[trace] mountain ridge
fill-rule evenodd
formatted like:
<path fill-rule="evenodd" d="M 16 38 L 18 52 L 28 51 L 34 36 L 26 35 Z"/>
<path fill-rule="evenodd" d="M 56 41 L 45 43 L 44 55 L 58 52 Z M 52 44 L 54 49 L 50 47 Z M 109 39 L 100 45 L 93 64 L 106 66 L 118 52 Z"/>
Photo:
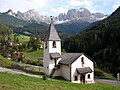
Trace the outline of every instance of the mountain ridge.
<path fill-rule="evenodd" d="M 79 32 L 84 29 L 92 23 L 99 19 L 97 19 L 93 17 L 93 13 L 91 13 L 88 9 L 82 8 L 78 10 L 76 9 L 72 9 L 68 10 L 68 15 L 67 13 L 65 21 L 64 19 L 59 20 L 59 18 L 57 17 L 52 16 L 52 17 L 54 21 L 54 23 L 56 27 L 59 31 L 62 31 L 71 35 L 75 35 Z M 43 23 L 49 24 L 51 21 L 51 16 L 45 16 L 41 15 L 36 11 L 34 9 L 27 11 L 23 13 L 22 13 L 19 11 L 15 14 L 10 8 L 7 12 L 1 13 L 0 17 L 1 17 L 0 23 L 1 22 L 3 22 L 5 24 L 14 26 L 15 24 L 15 27 L 23 27 L 27 25 L 27 24 L 36 23 L 40 24 Z M 105 17 L 104 16 L 103 14 L 97 13 L 98 14 L 94 14 L 94 16 L 101 18 Z M 12 28 L 14 29 L 13 26 Z"/>
<path fill-rule="evenodd" d="M 67 22 L 68 20 L 68 22 L 72 20 L 80 20 L 78 19 L 82 20 L 90 22 L 90 21 L 93 22 L 103 19 L 109 15 L 105 15 L 101 13 L 91 13 L 88 9 L 84 8 L 79 8 L 81 9 L 72 9 L 68 10 L 67 14 L 61 13 L 57 16 L 55 18 L 53 15 L 52 19 L 53 18 L 55 22 L 55 24 L 59 24 L 60 21 L 64 21 L 61 23 Z M 50 20 L 51 16 L 47 16 L 41 15 L 36 11 L 33 9 L 27 11 L 23 13 L 22 14 L 19 10 L 17 13 L 14 13 L 10 8 L 8 11 L 3 13 L 3 14 L 7 14 L 8 15 L 13 16 L 19 19 L 31 22 L 34 21 L 38 23 L 43 22 L 47 23 L 48 24 L 49 24 L 51 19 Z"/>

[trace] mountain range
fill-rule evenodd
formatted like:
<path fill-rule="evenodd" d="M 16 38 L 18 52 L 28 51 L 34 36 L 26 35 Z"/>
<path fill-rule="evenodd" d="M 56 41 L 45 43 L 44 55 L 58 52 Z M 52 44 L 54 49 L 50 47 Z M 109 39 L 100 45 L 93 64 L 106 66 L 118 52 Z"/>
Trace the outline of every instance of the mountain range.
<path fill-rule="evenodd" d="M 91 13 L 88 9 L 84 8 L 79 8 L 81 9 L 73 9 L 67 10 L 69 11 L 65 14 L 66 13 L 61 13 L 57 16 L 59 17 L 53 17 L 55 22 L 55 24 L 66 23 L 64 22 L 74 21 L 72 20 L 77 21 L 75 20 L 81 21 L 79 20 L 86 21 L 91 22 L 91 23 L 105 18 L 109 15 L 105 15 L 101 13 Z M 35 22 L 39 23 L 41 22 L 50 23 L 50 20 L 51 16 L 45 16 L 41 15 L 36 11 L 33 9 L 30 10 L 23 13 L 22 14 L 19 10 L 17 13 L 15 13 L 10 9 L 6 12 L 4 12 L 4 14 L 8 14 L 8 15 L 16 17 L 16 18 L 30 22 Z"/>
<path fill-rule="evenodd" d="M 67 33 L 71 35 L 75 35 L 76 34 L 88 26 L 92 23 L 97 21 L 100 20 L 101 20 L 108 16 L 100 13 L 91 13 L 88 9 L 82 8 L 78 9 L 74 9 L 68 10 L 69 11 L 65 14 L 61 13 L 56 17 L 52 16 L 52 17 L 54 21 L 55 27 L 56 25 L 57 30 Z M 16 13 L 10 9 L 6 12 L 4 12 L 0 14 L 0 22 L 4 24 L 6 24 L 13 27 L 13 26 L 16 27 L 23 27 L 27 25 L 28 24 L 35 23 L 33 24 L 37 23 L 40 24 L 44 23 L 49 24 L 51 19 L 51 16 L 45 16 L 41 15 L 36 11 L 33 9 L 26 12 L 22 13 L 19 11 Z"/>
<path fill-rule="evenodd" d="M 101 20 L 107 17 L 109 15 L 105 15 L 101 13 L 91 13 L 88 9 L 84 8 L 79 8 L 81 9 L 74 9 L 68 10 L 67 14 L 63 13 L 60 13 L 58 16 L 59 21 L 64 21 L 69 20 L 67 21 L 74 20 L 79 20 L 91 22 L 95 22 L 99 20 Z"/>

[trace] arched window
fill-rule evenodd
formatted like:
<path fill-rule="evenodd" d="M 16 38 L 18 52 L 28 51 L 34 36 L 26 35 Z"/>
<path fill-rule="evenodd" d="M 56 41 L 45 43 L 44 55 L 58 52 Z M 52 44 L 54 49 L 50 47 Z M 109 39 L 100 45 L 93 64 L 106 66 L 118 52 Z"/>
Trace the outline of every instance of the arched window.
<path fill-rule="evenodd" d="M 56 48 L 56 43 L 57 42 L 53 41 L 53 48 Z"/>
<path fill-rule="evenodd" d="M 74 76 L 74 81 L 78 81 L 78 76 Z"/>
<path fill-rule="evenodd" d="M 82 64 L 84 64 L 84 57 L 82 57 L 81 60 Z"/>
<path fill-rule="evenodd" d="M 84 67 L 84 57 L 81 58 L 82 67 Z"/>
<path fill-rule="evenodd" d="M 88 79 L 90 79 L 90 74 L 88 74 Z"/>
<path fill-rule="evenodd" d="M 45 43 L 45 49 L 47 49 L 47 40 Z"/>

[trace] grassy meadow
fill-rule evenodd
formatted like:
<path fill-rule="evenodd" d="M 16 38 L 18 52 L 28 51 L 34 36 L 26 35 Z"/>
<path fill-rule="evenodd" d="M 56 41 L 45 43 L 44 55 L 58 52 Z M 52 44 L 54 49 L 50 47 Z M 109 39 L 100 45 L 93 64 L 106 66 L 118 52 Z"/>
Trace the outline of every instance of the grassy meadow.
<path fill-rule="evenodd" d="M 24 36 L 26 35 L 19 34 L 20 35 L 17 35 L 18 40 L 19 38 L 19 42 L 25 43 L 23 42 L 28 42 L 30 37 L 28 36 Z M 11 34 L 10 38 L 13 40 L 14 40 L 14 34 Z"/>
<path fill-rule="evenodd" d="M 51 80 L 44 80 L 39 78 L 35 78 L 27 76 L 14 74 L 2 73 L 0 73 L 0 90 L 120 90 L 120 87 L 109 85 L 101 83 L 90 84 L 86 85 L 82 84 L 76 84 L 68 82 L 63 81 Z"/>
<path fill-rule="evenodd" d="M 13 62 L 10 60 L 9 60 L 1 55 L 0 56 L 0 67 L 5 67 L 10 68 L 11 66 L 11 64 L 15 63 Z"/>
<path fill-rule="evenodd" d="M 38 58 L 43 57 L 43 50 L 41 50 L 43 49 L 34 51 L 30 49 L 28 50 L 23 52 L 25 56 L 25 58 L 29 59 L 33 61 L 38 61 Z"/>

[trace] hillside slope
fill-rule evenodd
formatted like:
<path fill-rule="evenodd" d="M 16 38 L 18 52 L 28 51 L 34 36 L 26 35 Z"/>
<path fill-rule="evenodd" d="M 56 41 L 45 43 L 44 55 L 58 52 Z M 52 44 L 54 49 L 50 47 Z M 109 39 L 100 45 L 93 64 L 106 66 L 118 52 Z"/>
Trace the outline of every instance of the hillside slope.
<path fill-rule="evenodd" d="M 0 23 L 0 36 L 10 35 L 12 33 L 12 29 L 11 29 L 5 25 Z"/>
<path fill-rule="evenodd" d="M 0 17 L 0 23 L 2 23 L 8 25 L 17 27 L 21 27 L 28 24 L 28 22 L 15 18 L 15 17 L 4 14 L 1 14 Z"/>
<path fill-rule="evenodd" d="M 85 28 L 90 25 L 90 22 L 79 20 L 75 20 L 77 21 L 70 21 L 65 23 L 59 24 L 56 25 L 56 28 L 61 31 L 63 31 L 71 35 L 75 35 L 79 33 L 79 32 Z"/>
<path fill-rule="evenodd" d="M 109 17 L 103 20 L 96 23 L 91 27 L 80 33 L 74 37 L 70 38 L 64 42 L 64 46 L 66 51 L 71 52 L 84 52 L 88 55 L 94 59 L 97 64 L 98 67 L 108 72 L 113 73 L 116 77 L 116 75 L 120 70 L 120 38 L 120 6 L 116 11 L 112 13 Z"/>

